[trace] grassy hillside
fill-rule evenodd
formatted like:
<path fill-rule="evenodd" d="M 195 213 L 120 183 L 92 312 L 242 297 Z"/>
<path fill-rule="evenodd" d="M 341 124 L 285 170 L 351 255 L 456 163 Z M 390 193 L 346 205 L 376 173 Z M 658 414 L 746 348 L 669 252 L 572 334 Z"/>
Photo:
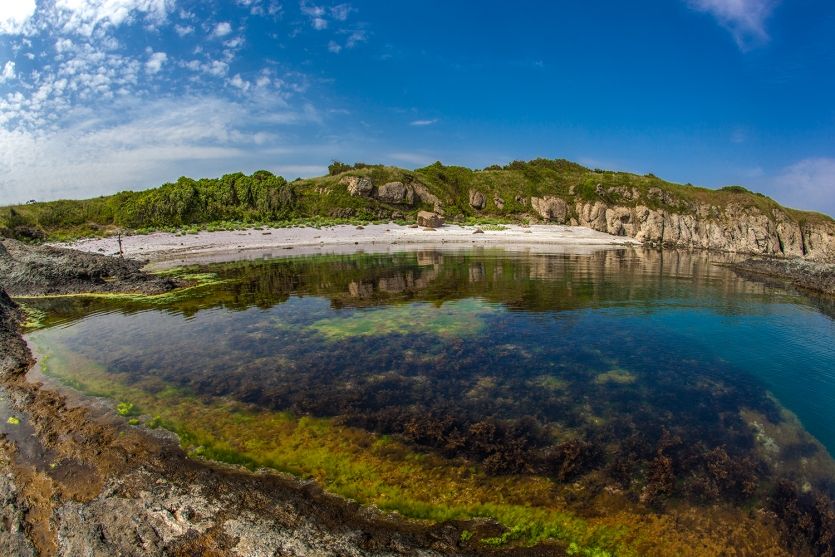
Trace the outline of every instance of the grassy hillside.
<path fill-rule="evenodd" d="M 376 186 L 393 181 L 423 184 L 430 193 L 439 199 L 449 220 L 457 221 L 480 220 L 527 221 L 531 216 L 530 196 L 556 195 L 566 200 L 571 207 L 576 200 L 603 201 L 611 205 L 642 205 L 682 213 L 692 212 L 698 203 L 708 203 L 721 209 L 731 202 L 759 208 L 765 215 L 771 215 L 773 209 L 781 209 L 797 221 L 810 223 L 833 220 L 826 215 L 783 208 L 772 199 L 737 186 L 713 190 L 668 182 L 652 176 L 589 169 L 566 160 L 537 159 L 529 162 L 515 161 L 505 166 L 492 166 L 482 170 L 436 164 L 412 171 L 378 165 L 333 163 L 328 176 L 290 181 L 266 171 L 258 171 L 249 176 L 239 173 L 226 175 L 220 178 L 195 180 L 183 177 L 176 182 L 140 192 L 126 192 L 85 200 L 66 200 L 26 204 L 0 208 L 0 234 L 21 239 L 62 239 L 111 234 L 120 230 L 139 232 L 154 230 L 235 228 L 247 225 L 272 224 L 316 224 L 384 220 L 413 220 L 414 212 L 433 207 L 416 196 L 414 205 L 392 205 L 370 198 L 350 195 L 341 180 L 347 176 L 369 177 Z M 486 206 L 480 211 L 470 206 L 470 190 L 480 191 L 486 199 Z"/>

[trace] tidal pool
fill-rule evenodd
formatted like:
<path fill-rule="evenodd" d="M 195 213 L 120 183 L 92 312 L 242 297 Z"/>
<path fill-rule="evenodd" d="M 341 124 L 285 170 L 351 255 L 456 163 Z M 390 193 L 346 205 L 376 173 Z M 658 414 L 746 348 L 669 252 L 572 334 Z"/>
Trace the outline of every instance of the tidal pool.
<path fill-rule="evenodd" d="M 45 314 L 45 328 L 27 334 L 45 376 L 86 394 L 107 397 L 131 423 L 174 430 L 191 454 L 255 467 L 269 467 L 319 481 L 330 491 L 412 517 L 436 520 L 489 516 L 509 527 L 503 534 L 477 540 L 486 544 L 557 542 L 576 555 L 655 555 L 715 553 L 740 538 L 765 551 L 778 541 L 769 524 L 751 517 L 750 509 L 771 500 L 779 479 L 789 479 L 806 490 L 832 497 L 835 476 L 835 327 L 831 303 L 814 303 L 794 292 L 745 281 L 704 254 L 616 249 L 583 254 L 537 254 L 482 250 L 316 256 L 208 265 L 187 270 L 221 279 L 182 296 L 155 299 L 57 298 L 26 301 Z M 673 525 L 696 508 L 692 531 Z M 713 521 L 727 526 L 709 534 L 699 528 Z"/>

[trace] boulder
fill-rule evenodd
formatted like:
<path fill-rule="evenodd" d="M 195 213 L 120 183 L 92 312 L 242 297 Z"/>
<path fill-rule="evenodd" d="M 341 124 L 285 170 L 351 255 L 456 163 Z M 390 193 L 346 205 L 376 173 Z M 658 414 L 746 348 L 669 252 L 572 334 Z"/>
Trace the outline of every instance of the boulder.
<path fill-rule="evenodd" d="M 437 214 L 432 212 L 426 211 L 419 211 L 417 215 L 417 224 L 424 227 L 436 228 L 444 225 L 444 218 Z"/>
<path fill-rule="evenodd" d="M 399 204 L 412 205 L 414 200 L 414 187 L 396 181 L 384 184 L 377 188 L 376 198 L 380 201 L 393 204 Z"/>
<path fill-rule="evenodd" d="M 493 199 L 494 203 L 499 210 L 500 210 L 504 209 L 505 203 L 503 199 L 498 195 L 494 195 Z"/>
<path fill-rule="evenodd" d="M 531 197 L 531 204 L 533 208 L 541 218 L 550 221 L 555 221 L 561 224 L 566 222 L 567 212 L 567 206 L 564 200 L 560 198 L 552 196 L 547 196 L 543 197 Z"/>
<path fill-rule="evenodd" d="M 427 204 L 432 205 L 434 212 L 440 215 L 444 215 L 443 206 L 439 198 L 430 192 L 428 188 L 422 183 L 416 181 L 409 183 L 413 189 L 415 194 L 420 202 Z"/>
<path fill-rule="evenodd" d="M 339 183 L 346 186 L 349 194 L 352 196 L 359 196 L 370 197 L 373 191 L 373 183 L 368 177 L 346 176 L 341 179 Z"/>
<path fill-rule="evenodd" d="M 486 205 L 486 199 L 484 195 L 480 192 L 476 190 L 469 190 L 469 202 L 472 207 L 478 210 L 482 210 Z"/>

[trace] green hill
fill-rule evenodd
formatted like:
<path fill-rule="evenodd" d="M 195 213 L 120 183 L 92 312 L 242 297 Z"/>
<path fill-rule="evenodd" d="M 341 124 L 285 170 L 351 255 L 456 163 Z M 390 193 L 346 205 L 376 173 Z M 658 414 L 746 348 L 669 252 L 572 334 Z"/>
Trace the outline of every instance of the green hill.
<path fill-rule="evenodd" d="M 768 197 L 734 186 L 713 190 L 668 182 L 653 176 L 590 169 L 566 160 L 537 159 L 477 170 L 437 163 L 414 171 L 378 165 L 332 163 L 329 175 L 290 182 L 265 170 L 248 176 L 238 172 L 215 179 L 192 179 L 184 177 L 156 188 L 83 200 L 65 200 L 0 207 L 0 234 L 20 239 L 67 239 L 108 234 L 120 230 L 135 231 L 166 230 L 198 227 L 213 228 L 239 227 L 248 224 L 290 224 L 398 220 L 412 221 L 418 209 L 438 209 L 452 222 L 490 221 L 526 222 L 543 217 L 532 207 L 531 198 L 556 197 L 566 202 L 565 222 L 578 221 L 577 203 L 601 202 L 611 207 L 642 207 L 684 215 L 697 213 L 700 206 L 709 205 L 722 212 L 729 204 L 754 209 L 772 219 L 775 210 L 801 224 L 831 223 L 833 219 L 822 214 L 785 209 Z M 401 201 L 385 195 L 380 187 L 393 181 L 406 185 L 407 198 Z M 346 184 L 352 177 L 369 179 L 374 190 L 352 196 Z"/>

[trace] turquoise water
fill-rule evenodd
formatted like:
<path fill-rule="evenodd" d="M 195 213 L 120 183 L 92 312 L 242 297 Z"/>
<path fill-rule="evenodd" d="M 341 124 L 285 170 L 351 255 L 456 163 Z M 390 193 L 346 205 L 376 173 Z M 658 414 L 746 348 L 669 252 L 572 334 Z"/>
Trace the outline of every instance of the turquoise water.
<path fill-rule="evenodd" d="M 798 416 L 805 429 L 835 454 L 835 326 L 826 302 L 815 303 L 791 291 L 745 281 L 704 254 L 610 250 L 583 255 L 537 255 L 484 250 L 295 258 L 208 266 L 199 271 L 216 272 L 227 281 L 186 300 L 162 306 L 52 299 L 41 304 L 58 325 L 32 334 L 31 339 L 53 351 L 79 354 L 103 367 L 114 382 L 139 385 L 149 377 L 207 400 L 232 399 L 269 409 L 334 418 L 350 425 L 397 436 L 421 449 L 480 462 L 492 473 L 538 472 L 568 477 L 600 469 L 627 486 L 643 481 L 658 454 L 670 455 L 684 496 L 744 498 L 750 495 L 744 480 L 699 479 L 727 457 L 729 474 L 767 476 L 760 436 L 745 412 L 752 411 L 769 427 L 785 423 L 784 407 Z M 811 456 L 822 449 L 802 435 L 779 453 Z M 565 442 L 579 439 L 584 444 L 566 469 Z"/>

